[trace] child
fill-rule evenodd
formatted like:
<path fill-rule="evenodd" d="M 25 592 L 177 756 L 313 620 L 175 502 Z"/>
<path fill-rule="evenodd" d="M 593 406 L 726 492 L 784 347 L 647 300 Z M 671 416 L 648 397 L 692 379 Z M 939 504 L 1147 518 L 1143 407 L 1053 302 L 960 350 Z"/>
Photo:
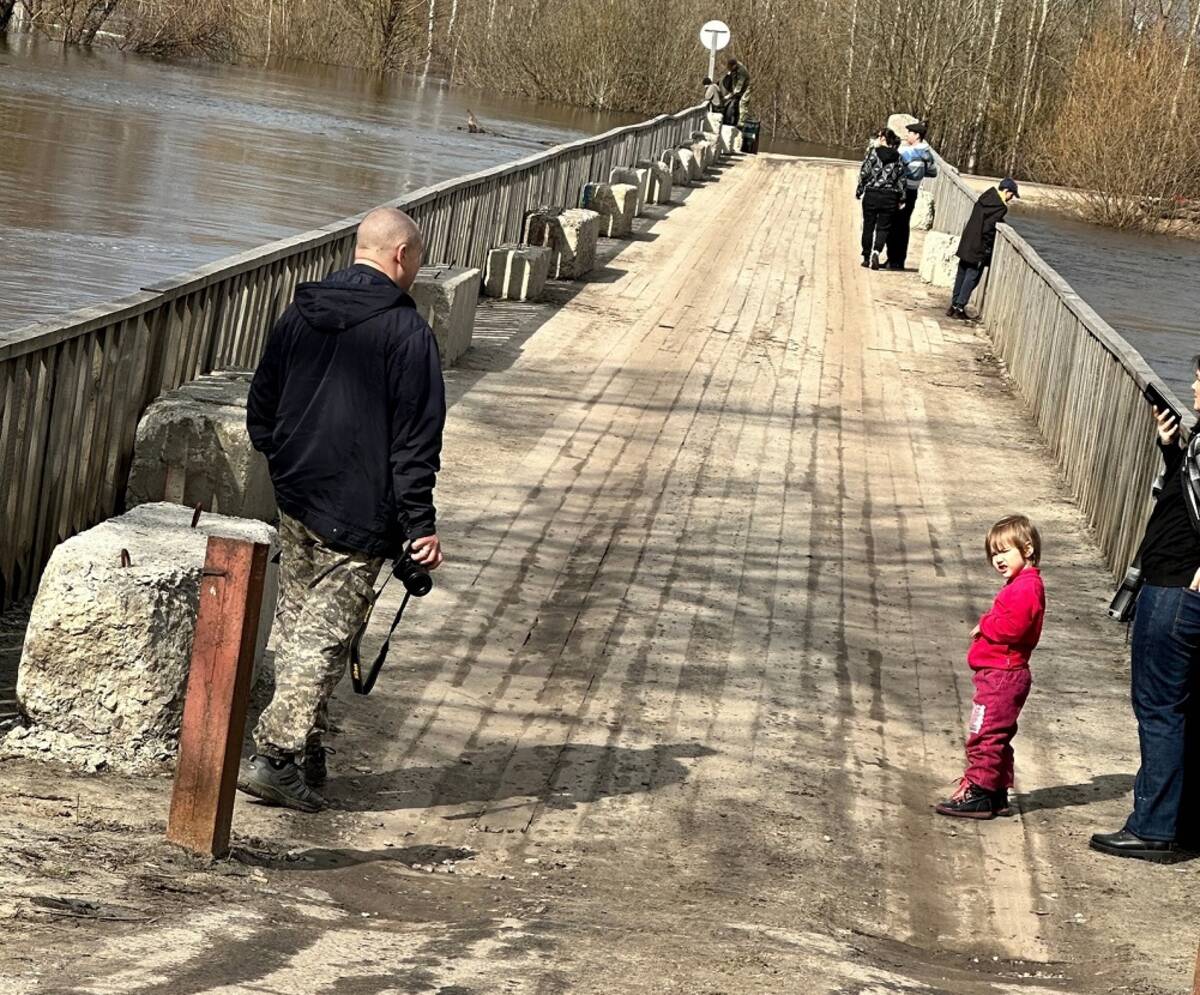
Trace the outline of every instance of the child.
<path fill-rule="evenodd" d="M 1017 731 L 1017 719 L 1031 687 L 1029 659 L 1040 638 L 1045 608 L 1044 586 L 1038 569 L 1041 545 L 1039 533 L 1024 515 L 1014 515 L 997 522 L 989 531 L 984 546 L 991 563 L 1006 582 L 996 596 L 990 611 L 983 615 L 973 632 L 967 662 L 972 669 L 975 692 L 966 749 L 967 768 L 953 796 L 935 807 L 938 814 L 981 820 L 1009 814 L 1007 789 L 1013 785 L 1013 753 L 1011 742 Z"/>

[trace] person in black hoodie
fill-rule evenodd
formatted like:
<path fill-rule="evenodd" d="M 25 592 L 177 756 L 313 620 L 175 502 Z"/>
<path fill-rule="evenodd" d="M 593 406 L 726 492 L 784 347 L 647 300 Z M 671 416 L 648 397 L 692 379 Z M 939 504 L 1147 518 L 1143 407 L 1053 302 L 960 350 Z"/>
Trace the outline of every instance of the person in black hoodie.
<path fill-rule="evenodd" d="M 303 811 L 320 811 L 325 801 L 315 790 L 325 778 L 324 732 L 328 699 L 345 670 L 351 641 L 367 621 L 374 599 L 374 583 L 385 559 L 408 554 L 429 571 L 442 562 L 433 497 L 446 410 L 439 355 L 433 333 L 408 294 L 423 259 L 422 235 L 412 219 L 394 208 L 371 211 L 358 227 L 353 265 L 318 282 L 299 285 L 293 302 L 274 326 L 250 386 L 246 421 L 253 445 L 266 456 L 280 512 L 281 556 L 274 694 L 253 732 L 257 749 L 239 779 L 239 788 L 261 799 Z"/>
<path fill-rule="evenodd" d="M 855 197 L 862 200 L 863 221 L 862 238 L 862 265 L 879 270 L 879 253 L 886 243 L 892 222 L 903 203 L 906 186 L 906 169 L 898 151 L 899 139 L 890 129 L 885 128 L 877 133 L 874 147 L 869 150 L 862 164 Z"/>
<path fill-rule="evenodd" d="M 1006 216 L 1009 202 L 1019 195 L 1018 185 L 1012 178 L 1004 178 L 998 185 L 983 192 L 976 201 L 969 219 L 962 233 L 956 253 L 959 261 L 951 302 L 946 315 L 968 321 L 968 316 L 965 309 L 971 295 L 981 279 L 984 268 L 990 265 L 996 234 L 996 227 Z"/>

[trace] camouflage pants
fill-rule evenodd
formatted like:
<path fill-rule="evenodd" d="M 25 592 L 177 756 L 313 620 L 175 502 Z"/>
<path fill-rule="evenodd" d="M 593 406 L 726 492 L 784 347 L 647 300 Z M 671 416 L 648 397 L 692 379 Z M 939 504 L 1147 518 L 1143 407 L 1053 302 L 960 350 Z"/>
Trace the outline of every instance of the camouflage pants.
<path fill-rule="evenodd" d="M 350 642 L 369 615 L 374 599 L 373 585 L 384 561 L 363 554 L 339 552 L 326 547 L 322 538 L 282 511 L 279 533 L 281 546 L 279 602 L 276 613 L 275 692 L 255 727 L 254 737 L 259 754 L 276 757 L 301 753 L 310 739 L 317 738 L 327 729 L 326 704 L 348 663 Z"/>

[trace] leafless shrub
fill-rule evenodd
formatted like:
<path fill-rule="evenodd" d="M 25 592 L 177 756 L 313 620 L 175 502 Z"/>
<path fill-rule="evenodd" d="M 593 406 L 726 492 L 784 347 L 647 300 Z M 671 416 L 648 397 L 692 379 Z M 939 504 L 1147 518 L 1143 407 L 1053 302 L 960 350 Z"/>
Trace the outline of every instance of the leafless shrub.
<path fill-rule="evenodd" d="M 1135 35 L 1109 22 L 1094 35 L 1075 62 L 1070 81 L 1053 124 L 1037 147 L 1038 159 L 1047 178 L 1078 190 L 1077 211 L 1090 220 L 1116 228 L 1151 228 L 1177 217 L 1200 190 L 1200 103 L 1200 81 L 1185 59 L 1186 40 L 1161 28 Z"/>
<path fill-rule="evenodd" d="M 200 4 L 193 0 L 138 0 L 136 8 L 128 11 L 121 47 L 143 54 L 158 57 L 200 57 L 214 59 L 227 59 L 235 56 L 234 36 L 236 21 L 236 7 L 227 0 L 209 0 Z"/>

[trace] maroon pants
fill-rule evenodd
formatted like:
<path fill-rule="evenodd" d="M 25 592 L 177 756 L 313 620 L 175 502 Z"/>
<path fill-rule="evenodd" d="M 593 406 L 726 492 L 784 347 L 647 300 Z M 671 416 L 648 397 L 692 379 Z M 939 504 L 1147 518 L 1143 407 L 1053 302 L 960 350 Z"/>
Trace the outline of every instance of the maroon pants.
<path fill-rule="evenodd" d="M 974 671 L 975 692 L 966 748 L 967 760 L 966 778 L 975 785 L 990 791 L 1012 787 L 1014 766 L 1011 742 L 1017 731 L 1019 715 L 1029 693 L 1031 685 L 1030 669 L 1023 667 L 1010 670 L 987 668 Z"/>

